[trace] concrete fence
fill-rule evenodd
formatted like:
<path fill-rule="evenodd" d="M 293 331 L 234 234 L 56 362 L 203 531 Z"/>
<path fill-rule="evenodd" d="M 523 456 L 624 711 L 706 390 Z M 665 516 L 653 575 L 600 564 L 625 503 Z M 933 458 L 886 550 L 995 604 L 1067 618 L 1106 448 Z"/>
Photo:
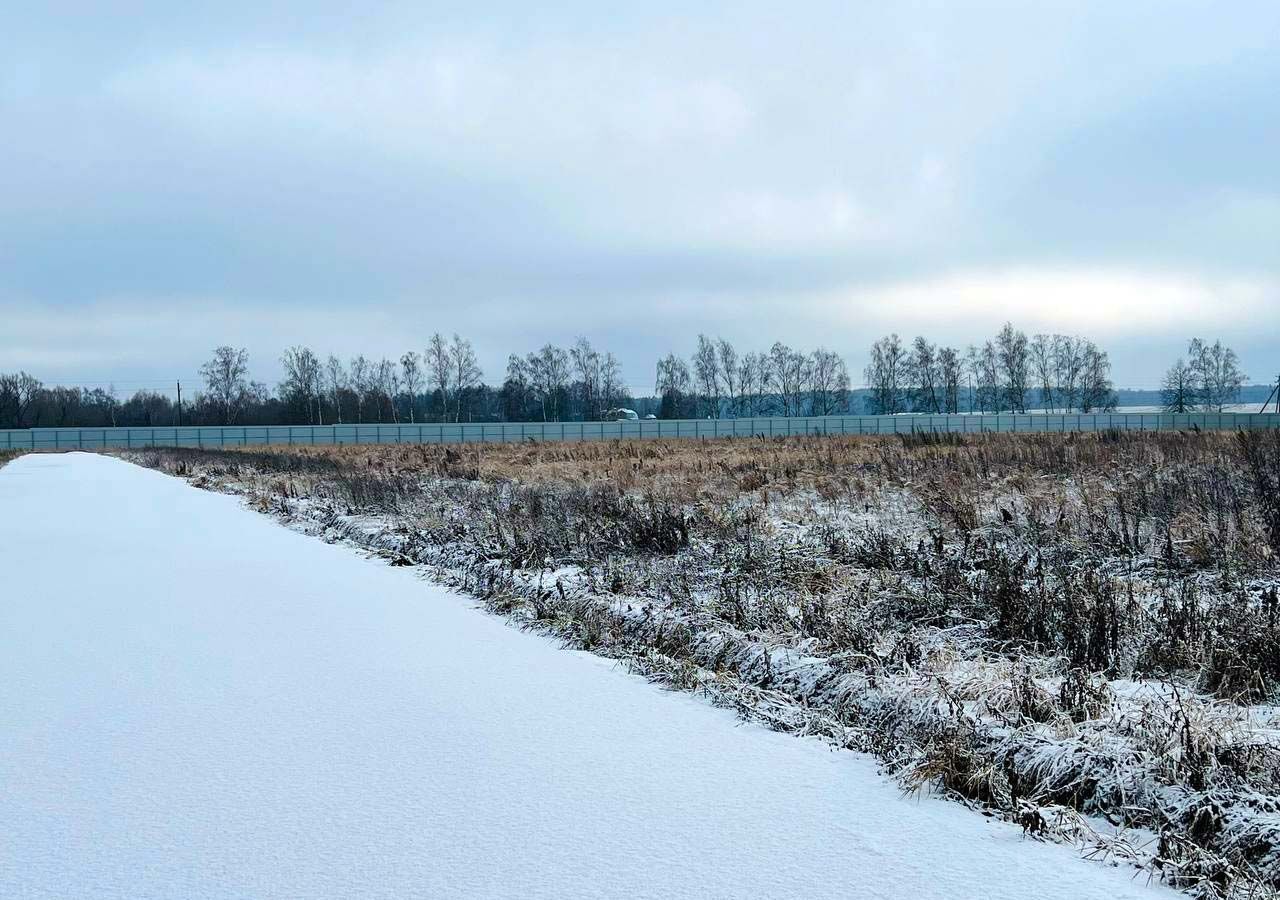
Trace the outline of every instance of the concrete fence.
<path fill-rule="evenodd" d="M 765 417 L 710 420 L 652 420 L 609 422 L 336 425 L 318 426 L 240 426 L 125 428 L 80 428 L 0 430 L 0 449 L 63 450 L 146 447 L 150 446 L 225 447 L 272 445 L 339 445 L 407 443 L 448 444 L 635 439 L 782 436 L 812 434 L 995 433 L 1042 433 L 1087 432 L 1113 429 L 1137 431 L 1268 429 L 1280 427 L 1280 414 L 1196 413 L 1192 414 L 1104 413 L 1100 414 L 1031 414 L 1013 415 Z"/>

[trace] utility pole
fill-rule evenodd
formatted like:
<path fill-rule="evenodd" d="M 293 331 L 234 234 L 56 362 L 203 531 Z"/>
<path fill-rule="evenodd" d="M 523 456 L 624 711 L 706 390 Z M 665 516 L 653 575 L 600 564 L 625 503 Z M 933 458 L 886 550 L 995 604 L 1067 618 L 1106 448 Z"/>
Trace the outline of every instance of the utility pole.
<path fill-rule="evenodd" d="M 182 404 L 181 386 L 180 379 L 177 383 L 177 426 L 181 426 Z"/>
<path fill-rule="evenodd" d="M 1265 413 L 1273 397 L 1276 398 L 1277 413 L 1280 413 L 1280 377 L 1277 377 L 1277 383 L 1271 390 L 1259 411 L 1261 413 Z"/>

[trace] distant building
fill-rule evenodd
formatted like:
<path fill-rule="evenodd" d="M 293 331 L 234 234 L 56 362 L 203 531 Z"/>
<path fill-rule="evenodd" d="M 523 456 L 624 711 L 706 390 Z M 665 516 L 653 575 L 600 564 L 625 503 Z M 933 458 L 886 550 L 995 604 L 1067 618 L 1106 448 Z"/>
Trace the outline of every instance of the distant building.
<path fill-rule="evenodd" d="M 638 420 L 639 416 L 635 410 L 625 408 L 609 409 L 604 416 L 604 420 L 609 421 L 631 421 Z"/>

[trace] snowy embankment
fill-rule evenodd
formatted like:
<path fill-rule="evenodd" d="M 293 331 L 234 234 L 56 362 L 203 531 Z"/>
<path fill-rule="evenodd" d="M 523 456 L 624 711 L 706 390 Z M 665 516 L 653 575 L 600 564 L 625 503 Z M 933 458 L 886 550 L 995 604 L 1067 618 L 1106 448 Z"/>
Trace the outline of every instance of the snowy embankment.
<path fill-rule="evenodd" d="M 686 896 L 691 897 L 1152 897 L 1172 894 L 1134 880 L 1133 870 L 1080 862 L 1069 848 L 1023 839 L 1018 829 L 945 802 L 905 797 L 862 756 L 747 725 L 684 694 L 665 692 L 597 658 L 515 629 L 405 568 L 389 567 L 285 529 L 225 497 L 117 460 L 85 454 L 23 456 L 0 471 L 0 558 L 6 574 L 0 643 L 0 897 Z"/>

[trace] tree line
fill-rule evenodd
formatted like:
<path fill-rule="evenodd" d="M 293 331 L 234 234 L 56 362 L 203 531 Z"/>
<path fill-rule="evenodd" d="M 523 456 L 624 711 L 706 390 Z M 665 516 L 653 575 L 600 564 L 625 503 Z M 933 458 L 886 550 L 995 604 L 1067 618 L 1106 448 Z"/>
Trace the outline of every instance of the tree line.
<path fill-rule="evenodd" d="M 870 392 L 869 409 L 878 414 L 920 413 L 951 414 L 966 412 L 1025 413 L 1031 408 L 1054 412 L 1089 412 L 1113 409 L 1117 403 L 1108 355 L 1089 339 L 1059 334 L 1038 334 L 1031 338 L 1007 323 L 994 338 L 969 347 L 962 353 L 953 347 L 937 346 L 924 337 L 917 337 L 907 346 L 895 333 L 879 340 L 873 346 L 864 377 Z"/>
<path fill-rule="evenodd" d="M 688 362 L 672 352 L 657 362 L 655 389 L 660 418 L 712 418 L 767 415 L 797 416 L 834 414 L 849 411 L 851 385 L 845 362 L 838 354 L 821 347 L 809 353 L 776 341 L 767 351 L 739 353 L 730 341 L 700 334 L 694 354 Z"/>
<path fill-rule="evenodd" d="M 551 344 L 509 358 L 501 385 L 488 385 L 470 340 L 433 334 L 424 348 L 391 358 L 320 356 L 304 345 L 287 348 L 279 359 L 284 375 L 275 389 L 250 377 L 248 351 L 227 345 L 218 347 L 200 369 L 201 387 L 182 406 L 165 394 L 141 389 L 122 402 L 111 387 L 47 387 L 29 373 L 0 374 L 0 427 L 310 424 L 600 420 L 626 408 L 663 418 L 872 414 L 1058 411 L 1107 411 L 1117 405 L 1108 354 L 1087 338 L 1058 334 L 1027 335 L 1007 323 L 995 336 L 962 351 L 917 337 L 908 344 L 894 333 L 874 341 L 864 373 L 865 388 L 855 393 L 844 359 L 822 346 L 807 352 L 776 341 L 767 350 L 741 352 L 727 339 L 700 334 L 689 358 L 671 352 L 657 360 L 653 396 L 631 397 L 616 356 L 579 337 L 568 349 Z M 1238 399 L 1246 378 L 1232 349 L 1196 338 L 1164 376 L 1160 398 L 1166 411 L 1221 410 Z"/>

